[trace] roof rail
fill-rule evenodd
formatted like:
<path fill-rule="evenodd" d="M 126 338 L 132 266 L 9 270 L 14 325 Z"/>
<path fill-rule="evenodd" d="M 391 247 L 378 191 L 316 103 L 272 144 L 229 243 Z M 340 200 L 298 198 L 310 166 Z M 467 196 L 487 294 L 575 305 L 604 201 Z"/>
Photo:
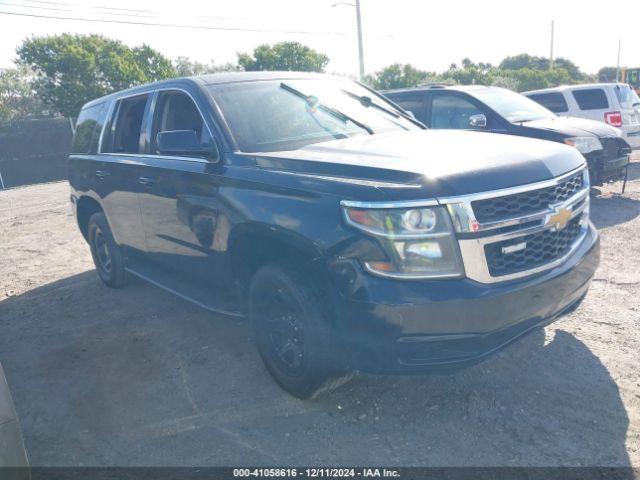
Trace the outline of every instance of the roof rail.
<path fill-rule="evenodd" d="M 456 85 L 456 83 L 452 81 L 442 81 L 440 82 L 426 82 L 419 85 L 419 87 L 438 88 L 443 88 Z"/>

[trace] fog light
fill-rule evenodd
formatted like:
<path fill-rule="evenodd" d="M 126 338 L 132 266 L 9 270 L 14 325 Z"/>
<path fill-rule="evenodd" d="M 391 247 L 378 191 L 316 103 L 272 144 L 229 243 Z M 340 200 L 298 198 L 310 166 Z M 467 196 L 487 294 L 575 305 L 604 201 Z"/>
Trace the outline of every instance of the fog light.
<path fill-rule="evenodd" d="M 442 258 L 442 252 L 439 243 L 432 241 L 427 242 L 413 243 L 405 243 L 404 252 L 405 258 L 410 259 L 411 257 L 415 257 L 432 260 L 437 260 Z"/>

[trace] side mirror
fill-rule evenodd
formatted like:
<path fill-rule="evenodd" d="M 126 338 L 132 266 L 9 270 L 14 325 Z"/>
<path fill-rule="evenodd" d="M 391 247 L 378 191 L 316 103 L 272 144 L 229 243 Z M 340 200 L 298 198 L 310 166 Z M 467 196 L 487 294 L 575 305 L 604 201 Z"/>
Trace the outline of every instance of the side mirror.
<path fill-rule="evenodd" d="M 202 157 L 215 162 L 218 158 L 218 153 L 214 143 L 204 144 L 200 143 L 194 130 L 174 130 L 169 131 L 158 132 L 156 139 L 157 149 L 160 154 L 165 155 L 185 156 Z"/>
<path fill-rule="evenodd" d="M 487 124 L 487 119 L 485 115 L 483 114 L 474 114 L 476 115 L 471 115 L 469 118 L 469 126 L 472 128 L 486 128 Z"/>

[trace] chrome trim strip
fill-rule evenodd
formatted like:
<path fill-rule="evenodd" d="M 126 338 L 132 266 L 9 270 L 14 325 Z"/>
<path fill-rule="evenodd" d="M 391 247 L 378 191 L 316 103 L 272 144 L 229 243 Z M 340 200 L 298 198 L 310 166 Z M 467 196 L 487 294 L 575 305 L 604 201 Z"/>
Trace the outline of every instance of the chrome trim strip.
<path fill-rule="evenodd" d="M 550 208 L 531 214 L 499 221 L 485 223 L 481 223 L 478 231 L 484 231 L 521 224 L 543 219 L 557 208 L 569 207 L 580 202 L 589 196 L 589 188 L 583 188 L 567 200 L 550 206 Z"/>
<path fill-rule="evenodd" d="M 464 278 L 464 274 L 457 273 L 455 274 L 415 275 L 413 274 L 396 274 L 383 272 L 373 269 L 369 266 L 368 262 L 362 262 L 363 265 L 366 271 L 372 274 L 380 277 L 387 278 L 403 280 L 430 280 L 453 279 L 459 279 Z"/>
<path fill-rule="evenodd" d="M 543 188 L 556 185 L 560 183 L 567 178 L 583 170 L 586 170 L 586 166 L 583 165 L 560 176 L 549 180 L 496 190 L 471 194 L 452 197 L 438 197 L 438 201 L 443 204 L 469 202 L 497 197 L 501 197 Z"/>
<path fill-rule="evenodd" d="M 339 204 L 343 207 L 347 207 L 367 209 L 382 209 L 405 208 L 428 207 L 440 205 L 437 199 L 426 199 L 424 200 L 396 201 L 397 202 L 366 202 L 342 200 Z"/>
<path fill-rule="evenodd" d="M 291 171 L 272 169 L 269 170 L 287 175 L 298 176 L 307 178 L 354 184 L 357 185 L 385 188 L 406 188 L 411 189 L 422 188 L 422 185 L 416 184 L 405 184 L 382 181 L 383 180 L 371 180 L 346 177 L 324 175 Z"/>
<path fill-rule="evenodd" d="M 472 239 L 473 240 L 481 240 L 483 244 L 487 244 L 521 237 L 532 234 L 538 233 L 547 230 L 553 230 L 552 226 L 542 224 L 544 225 L 538 225 L 531 227 L 510 232 Z M 588 208 L 586 203 L 572 211 L 569 221 L 581 214 Z M 461 241 L 466 241 L 466 239 L 462 239 Z"/>
<path fill-rule="evenodd" d="M 98 153 L 97 156 L 116 156 L 123 157 L 140 158 L 144 158 L 160 160 L 164 159 L 185 161 L 204 164 L 209 163 L 214 164 L 218 162 L 210 162 L 202 158 L 196 157 L 187 157 L 177 156 L 163 155 L 141 154 L 119 153 Z"/>

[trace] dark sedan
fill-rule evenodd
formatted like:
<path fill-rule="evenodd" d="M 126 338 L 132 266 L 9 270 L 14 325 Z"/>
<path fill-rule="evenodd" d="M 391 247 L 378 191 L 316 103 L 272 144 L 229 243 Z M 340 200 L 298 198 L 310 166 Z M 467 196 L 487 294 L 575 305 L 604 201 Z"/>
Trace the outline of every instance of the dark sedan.
<path fill-rule="evenodd" d="M 591 179 L 591 183 L 597 185 L 607 180 L 621 176 L 629 162 L 630 148 L 618 129 L 596 121 L 570 117 L 560 117 L 544 107 L 524 96 L 504 88 L 481 86 L 452 86 L 433 85 L 413 89 L 393 90 L 382 92 L 391 100 L 410 112 L 419 120 L 429 127 L 435 129 L 458 129 L 477 130 L 549 140 L 574 146 L 582 153 L 588 162 Z"/>

